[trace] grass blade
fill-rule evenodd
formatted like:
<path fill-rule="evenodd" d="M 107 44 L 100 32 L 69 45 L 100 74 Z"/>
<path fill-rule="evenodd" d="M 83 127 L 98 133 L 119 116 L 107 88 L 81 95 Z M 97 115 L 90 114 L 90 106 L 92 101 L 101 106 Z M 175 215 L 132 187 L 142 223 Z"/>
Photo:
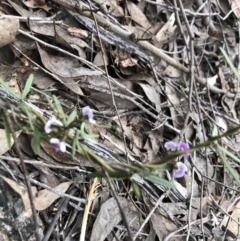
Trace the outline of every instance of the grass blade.
<path fill-rule="evenodd" d="M 22 93 L 22 99 L 25 99 L 28 94 L 30 91 L 33 81 L 33 76 L 34 78 L 33 74 L 30 74 L 26 82 L 24 89 Z"/>

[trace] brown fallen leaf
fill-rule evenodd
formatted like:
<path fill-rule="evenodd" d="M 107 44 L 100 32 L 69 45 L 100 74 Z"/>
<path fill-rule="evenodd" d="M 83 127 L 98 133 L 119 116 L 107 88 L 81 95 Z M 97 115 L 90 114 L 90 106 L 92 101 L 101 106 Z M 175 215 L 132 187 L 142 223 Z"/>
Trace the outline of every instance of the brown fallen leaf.
<path fill-rule="evenodd" d="M 31 209 L 30 201 L 29 198 L 27 190 L 25 186 L 18 183 L 12 180 L 1 175 L 0 176 L 0 177 L 16 192 L 21 196 L 24 206 L 24 208 L 25 212 L 26 212 Z M 31 187 L 32 192 L 33 196 L 35 196 L 37 192 L 37 191 L 36 187 Z"/>
<path fill-rule="evenodd" d="M 57 200 L 60 196 L 48 190 L 45 189 L 38 192 L 38 196 L 35 199 L 35 206 L 36 210 L 41 211 L 42 211 L 48 208 L 53 202 Z M 53 189 L 57 190 L 55 191 L 60 191 L 60 192 L 64 193 L 68 190 L 69 186 L 74 182 L 71 181 L 66 182 L 62 183 Z"/>
<path fill-rule="evenodd" d="M 122 220 L 115 198 L 110 198 L 102 205 L 99 213 L 94 223 L 91 236 L 90 241 L 103 241 L 117 224 Z M 122 197 L 118 197 L 118 200 L 121 206 L 124 211 L 129 222 L 130 227 L 136 230 L 140 228 L 142 222 L 141 215 L 134 205 L 133 206 L 132 202 L 127 199 Z"/>
<path fill-rule="evenodd" d="M 41 211 L 44 210 L 50 206 L 53 202 L 57 200 L 60 196 L 48 190 L 44 189 L 40 191 L 37 194 L 37 190 L 35 186 L 31 187 L 33 197 L 36 197 L 34 201 L 34 204 L 37 211 Z M 12 180 L 1 175 L 0 176 L 1 178 L 11 186 L 11 188 L 21 196 L 24 206 L 24 208 L 25 212 L 26 212 L 31 209 L 30 201 L 26 187 Z M 64 193 L 68 190 L 69 186 L 74 182 L 70 181 L 62 183 L 54 188 L 57 191 Z"/>
<path fill-rule="evenodd" d="M 49 54 L 38 45 L 38 48 L 41 59 L 43 64 L 48 70 L 57 75 L 64 78 L 77 78 L 81 76 L 94 76 L 103 74 L 101 72 L 96 70 L 92 70 L 88 68 L 83 67 L 79 64 L 78 60 L 72 57 L 66 56 L 62 57 Z M 77 83 L 76 86 L 77 88 Z"/>
<path fill-rule="evenodd" d="M 149 22 L 145 15 L 139 8 L 137 5 L 130 1 L 127 1 L 127 4 L 128 10 L 132 18 L 136 23 L 140 25 L 146 29 L 148 29 L 152 26 Z"/>

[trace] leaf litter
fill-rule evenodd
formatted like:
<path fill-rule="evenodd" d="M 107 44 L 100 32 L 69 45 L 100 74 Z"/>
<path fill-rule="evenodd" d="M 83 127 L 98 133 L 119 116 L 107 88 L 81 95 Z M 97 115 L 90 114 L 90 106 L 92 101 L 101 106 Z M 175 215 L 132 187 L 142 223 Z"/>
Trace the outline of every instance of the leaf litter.
<path fill-rule="evenodd" d="M 101 43 L 90 11 L 78 14 L 64 0 L 59 1 L 12 1 L 8 0 L 0 2 L 0 38 L 1 54 L 0 77 L 21 95 L 28 73 L 34 73 L 34 85 L 28 98 L 44 112 L 52 111 L 43 97 L 45 93 L 57 95 L 68 114 L 74 106 L 79 114 L 81 107 L 88 105 L 94 107 L 98 124 L 97 128 L 85 128 L 92 133 L 100 133 L 100 138 L 95 141 L 111 149 L 116 154 L 131 161 L 150 162 L 159 161 L 165 155 L 164 142 L 171 140 L 177 141 L 187 140 L 190 145 L 204 142 L 210 136 L 213 126 L 217 125 L 223 132 L 240 124 L 239 82 L 232 73 L 222 56 L 219 47 L 224 47 L 239 72 L 239 30 L 235 23 L 239 16 L 238 1 L 209 1 L 205 4 L 201 1 L 181 1 L 183 6 L 161 1 L 89 1 L 92 8 L 97 8 L 96 19 L 100 31 Z M 177 185 L 175 190 L 169 189 L 145 180 L 140 187 L 142 196 L 137 198 L 128 182 L 114 181 L 114 188 L 133 236 L 138 233 L 137 240 L 210 240 L 220 238 L 224 233 L 225 240 L 237 240 L 239 223 L 239 188 L 212 148 L 206 148 L 198 151 L 185 161 L 188 170 L 183 178 L 172 181 Z M 21 147 L 32 182 L 32 191 L 34 195 L 35 208 L 39 211 L 38 220 L 42 231 L 41 236 L 43 240 L 58 239 L 62 234 L 62 240 L 78 240 L 85 201 L 92 182 L 86 178 L 86 173 L 92 171 L 90 163 L 79 155 L 73 160 L 70 154 L 63 155 L 57 152 L 47 143 L 42 142 L 39 154 L 35 155 L 32 150 L 32 136 L 22 132 L 18 138 L 22 143 Z M 86 226 L 86 240 L 127 240 L 128 232 L 108 184 L 103 177 L 96 189 Z M 20 209 L 15 217 L 26 240 L 34 235 L 34 229 L 29 229 L 26 221 L 31 221 L 30 202 L 23 179 L 22 171 L 15 157 L 15 144 L 10 151 L 6 144 L 6 138 L 1 138 L 1 155 L 0 174 L 6 189 L 11 187 L 14 192 L 9 192 L 10 205 L 14 205 L 13 200 L 23 204 L 24 208 Z M 239 133 L 222 139 L 222 146 L 239 157 L 240 143 Z M 103 128 L 107 125 L 113 125 L 117 128 L 123 127 L 126 141 L 112 130 Z M 239 177 L 239 164 L 228 158 L 235 172 Z M 172 180 L 172 173 L 160 173 L 163 178 Z M 107 68 L 112 86 L 112 94 L 105 73 Z M 113 94 L 121 122 L 117 119 L 117 113 L 112 100 Z M 1 230 L 6 240 L 6 226 L 1 225 Z M 12 216 L 3 215 L 4 219 L 3 223 L 7 223 Z M 120 30 L 116 33 L 109 23 L 113 24 Z M 159 56 L 159 49 L 170 58 Z M 6 193 L 2 192 L 0 200 L 4 200 Z M 51 226 L 47 227 L 55 217 L 58 217 Z M 98 20 L 104 15 L 104 23 Z"/>

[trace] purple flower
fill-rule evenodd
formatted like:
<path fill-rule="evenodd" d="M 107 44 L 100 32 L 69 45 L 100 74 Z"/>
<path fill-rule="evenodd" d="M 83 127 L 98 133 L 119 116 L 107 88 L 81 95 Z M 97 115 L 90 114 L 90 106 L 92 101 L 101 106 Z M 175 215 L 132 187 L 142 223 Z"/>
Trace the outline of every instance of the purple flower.
<path fill-rule="evenodd" d="M 44 128 L 45 132 L 45 133 L 49 134 L 51 131 L 51 126 L 54 125 L 63 126 L 63 124 L 59 119 L 58 121 L 54 115 L 53 117 L 49 119 L 46 123 Z"/>
<path fill-rule="evenodd" d="M 173 175 L 175 178 L 179 178 L 183 177 L 185 173 L 187 170 L 187 168 L 185 164 L 181 162 L 179 162 L 176 164 L 178 169 L 173 169 Z"/>
<path fill-rule="evenodd" d="M 51 138 L 50 141 L 50 143 L 54 145 L 54 146 L 57 151 L 66 152 L 66 147 L 67 143 L 59 140 L 60 139 L 55 138 Z"/>
<path fill-rule="evenodd" d="M 97 123 L 96 122 L 94 119 L 93 113 L 92 109 L 88 106 L 84 107 L 82 110 L 82 114 L 88 117 L 88 121 L 93 124 Z"/>
<path fill-rule="evenodd" d="M 183 142 L 179 142 L 177 145 L 177 149 L 180 150 L 184 151 L 183 152 L 183 156 L 185 156 L 185 157 L 189 156 L 189 153 L 186 151 L 189 149 L 189 145 L 187 143 Z"/>
<path fill-rule="evenodd" d="M 175 143 L 171 141 L 167 142 L 164 144 L 164 146 L 167 150 L 176 151 L 178 147 L 179 146 Z"/>

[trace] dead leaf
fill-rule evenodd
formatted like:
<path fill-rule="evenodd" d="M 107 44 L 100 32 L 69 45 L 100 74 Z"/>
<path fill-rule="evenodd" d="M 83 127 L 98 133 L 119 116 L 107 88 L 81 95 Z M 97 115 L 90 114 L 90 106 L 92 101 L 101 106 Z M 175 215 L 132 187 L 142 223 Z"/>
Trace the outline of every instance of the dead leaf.
<path fill-rule="evenodd" d="M 0 129 L 0 155 L 2 155 L 8 151 L 9 149 L 7 142 L 6 134 L 4 129 Z M 15 132 L 16 137 L 18 137 L 22 131 L 17 131 L 19 132 Z M 14 141 L 11 135 L 11 145 L 13 145 Z"/>
<path fill-rule="evenodd" d="M 101 66 L 105 66 L 103 65 L 105 64 L 103 58 L 102 51 L 99 51 L 95 57 L 93 63 L 95 65 L 99 67 Z M 106 63 L 106 66 L 110 65 L 109 64 L 109 57 L 106 51 L 104 51 L 104 55 Z"/>
<path fill-rule="evenodd" d="M 31 210 L 31 206 L 27 190 L 25 186 L 19 184 L 12 180 L 1 175 L 0 176 L 4 181 L 8 183 L 9 186 L 11 186 L 11 188 L 21 196 L 24 205 L 24 209 L 26 213 L 30 208 Z M 32 192 L 33 196 L 35 196 L 37 192 L 37 191 L 36 187 L 31 187 Z"/>
<path fill-rule="evenodd" d="M 19 20 L 14 18 L 12 19 L 6 19 L 2 18 L 1 20 L 0 18 L 0 47 L 2 47 L 13 42 L 14 41 L 19 28 Z"/>
<path fill-rule="evenodd" d="M 20 15 L 25 17 L 29 17 L 33 14 L 29 11 L 28 11 L 20 6 L 20 5 L 15 3 L 10 0 L 7 0 L 12 6 L 19 14 Z"/>
<path fill-rule="evenodd" d="M 41 58 L 42 62 L 47 69 L 53 73 L 64 78 L 77 78 L 81 76 L 88 75 L 94 76 L 102 74 L 100 71 L 94 70 L 88 69 L 90 68 L 81 67 L 77 59 L 67 56 L 62 57 L 48 54 L 46 51 L 39 47 L 39 45 L 38 44 L 38 48 Z"/>
<path fill-rule="evenodd" d="M 60 198 L 60 196 L 46 189 L 39 191 L 37 196 L 35 199 L 35 207 L 37 211 L 42 211 L 46 209 L 55 201 L 59 198 Z M 62 183 L 53 189 L 57 190 L 55 191 L 60 191 L 61 193 L 65 193 L 68 189 L 71 184 L 73 183 L 72 181 L 69 181 L 67 182 Z"/>
<path fill-rule="evenodd" d="M 184 109 L 186 114 L 187 112 L 187 108 L 188 104 L 186 103 L 186 99 L 180 99 L 180 97 L 177 92 L 171 85 L 167 84 L 166 85 L 166 93 L 168 97 L 169 101 L 171 116 L 173 119 L 173 124 L 175 128 L 180 129 L 181 129 L 184 123 L 185 118 Z"/>
<path fill-rule="evenodd" d="M 227 216 L 226 216 L 223 221 L 223 225 L 226 227 L 227 224 L 227 229 L 231 231 L 237 238 L 238 235 L 239 225 L 234 221 L 235 220 L 239 222 L 240 216 L 240 202 L 238 202 L 236 206 L 234 208 L 231 215 L 229 216 L 231 217 Z M 233 221 L 231 218 L 235 219 Z M 229 221 L 229 222 L 228 224 L 228 219 Z M 230 221 L 229 219 L 230 218 Z"/>
<path fill-rule="evenodd" d="M 12 90 L 20 96 L 21 96 L 21 91 L 18 84 L 17 79 L 16 75 L 15 77 L 14 75 L 7 83 L 10 88 L 11 86 L 11 89 L 14 89 Z"/>
<path fill-rule="evenodd" d="M 163 44 L 167 42 L 171 41 L 171 39 L 173 39 L 175 35 L 175 31 L 177 26 L 175 25 L 174 27 L 175 19 L 175 13 L 172 13 L 170 17 L 166 23 L 159 31 L 156 35 L 155 38 L 159 43 Z M 160 47 L 159 44 L 158 47 Z"/>
<path fill-rule="evenodd" d="M 161 102 L 159 93 L 151 86 L 147 84 L 143 84 L 139 83 L 139 84 L 150 101 L 154 104 L 157 111 L 160 112 L 161 110 Z"/>
<path fill-rule="evenodd" d="M 23 2 L 25 6 L 27 6 L 29 8 L 41 8 L 45 10 L 46 11 L 47 11 L 51 10 L 51 6 L 50 8 L 47 4 L 42 5 L 38 5 L 36 0 L 24 0 Z M 45 2 L 44 0 L 42 1 Z"/>
<path fill-rule="evenodd" d="M 68 47 L 72 44 L 73 44 L 82 48 L 86 48 L 90 49 L 90 46 L 83 40 L 78 37 L 72 36 L 74 35 L 71 36 L 68 31 L 56 25 L 56 26 L 48 24 L 39 23 L 36 21 L 30 21 L 29 24 L 30 29 L 36 33 L 38 33 L 46 36 L 46 35 L 50 37 L 54 37 L 55 41 L 58 43 L 60 43 L 67 47 Z M 77 28 L 73 28 L 71 29 L 75 29 Z M 64 39 L 64 43 L 63 41 Z"/>
<path fill-rule="evenodd" d="M 168 218 L 164 217 L 159 211 L 159 209 L 156 209 L 153 215 L 151 215 L 151 223 L 159 239 L 159 240 L 163 240 L 164 237 L 170 233 L 176 230 L 177 230 L 177 226 Z M 153 209 L 154 206 L 150 201 L 149 197 L 144 193 L 143 194 L 143 199 L 149 212 Z M 168 210 L 168 214 L 169 216 L 173 216 L 173 214 L 171 212 L 171 210 Z"/>
<path fill-rule="evenodd" d="M 92 234 L 90 240 L 91 241 L 103 241 L 113 229 L 122 219 L 115 199 L 114 198 L 110 198 L 102 205 L 99 213 L 94 223 L 92 230 Z M 140 227 L 142 222 L 141 217 L 139 212 L 136 208 L 132 203 L 132 202 L 125 198 L 121 197 L 118 196 L 118 200 L 121 206 L 125 213 L 130 227 L 134 229 L 134 230 L 138 230 Z"/>
<path fill-rule="evenodd" d="M 152 26 L 151 25 L 148 21 L 145 15 L 138 7 L 137 5 L 130 1 L 127 1 L 127 4 L 128 10 L 132 18 L 136 23 L 140 25 L 146 29 L 148 29 Z"/>
<path fill-rule="evenodd" d="M 138 60 L 131 57 L 129 58 L 128 58 L 124 60 L 120 61 L 119 65 L 124 68 L 136 66 L 138 62 Z"/>
<path fill-rule="evenodd" d="M 233 11 L 237 19 L 238 18 L 239 20 L 240 16 L 240 1 L 238 0 L 232 0 L 230 1 L 231 5 L 231 8 Z"/>

